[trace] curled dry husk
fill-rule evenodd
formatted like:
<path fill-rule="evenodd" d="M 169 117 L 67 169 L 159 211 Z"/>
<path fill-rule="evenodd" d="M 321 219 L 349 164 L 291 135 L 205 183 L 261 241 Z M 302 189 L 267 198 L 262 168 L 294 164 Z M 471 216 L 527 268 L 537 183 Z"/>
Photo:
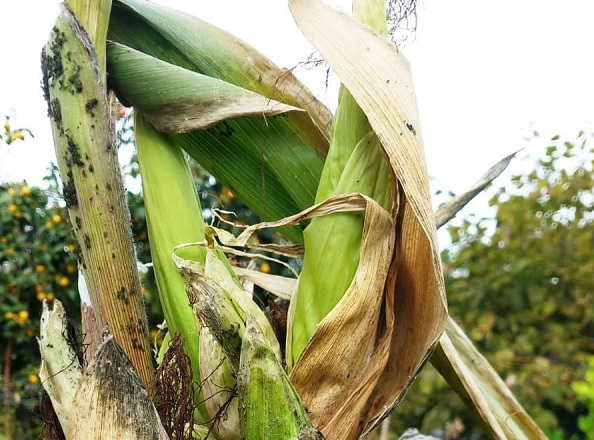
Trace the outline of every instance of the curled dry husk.
<path fill-rule="evenodd" d="M 289 0 L 289 7 L 298 26 L 334 70 L 365 113 L 386 154 L 400 194 L 397 212 L 391 220 L 395 222 L 395 247 L 388 257 L 389 268 L 380 300 L 371 298 L 370 293 L 355 295 L 350 290 L 361 288 L 356 281 L 361 270 L 365 273 L 370 257 L 363 254 L 355 280 L 337 307 L 320 324 L 310 343 L 311 349 L 306 348 L 290 376 L 314 422 L 329 439 L 352 439 L 368 433 L 398 403 L 428 357 L 443 331 L 447 316 L 444 284 L 432 210 L 417 107 L 409 63 L 393 44 L 351 18 L 316 0 Z M 373 325 L 373 351 L 364 374 L 356 376 L 348 368 L 359 355 L 355 351 L 368 346 L 369 341 L 362 341 L 360 345 L 340 353 L 342 359 L 338 363 L 332 343 L 353 344 L 352 328 L 346 325 L 344 333 L 338 338 L 333 329 L 341 325 L 344 313 L 361 314 L 377 300 L 381 305 L 380 313 Z M 333 375 L 344 378 L 340 392 L 331 388 L 335 397 L 330 401 L 322 384 Z M 347 300 L 354 296 L 361 299 L 347 307 Z"/>

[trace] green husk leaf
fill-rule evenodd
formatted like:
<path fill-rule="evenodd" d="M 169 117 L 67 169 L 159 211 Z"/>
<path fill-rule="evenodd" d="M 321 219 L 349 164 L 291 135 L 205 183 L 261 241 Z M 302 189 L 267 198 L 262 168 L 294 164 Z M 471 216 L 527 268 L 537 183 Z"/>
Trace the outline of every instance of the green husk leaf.
<path fill-rule="evenodd" d="M 186 350 L 191 362 L 195 383 L 200 383 L 198 330 L 192 310 L 188 303 L 184 281 L 171 257 L 174 248 L 180 244 L 204 239 L 204 224 L 200 205 L 189 168 L 184 157 L 183 151 L 162 134 L 156 131 L 143 116 L 136 112 L 134 127 L 138 159 L 142 178 L 144 202 L 153 263 L 159 292 L 159 296 L 170 334 L 182 333 Z M 200 248 L 186 249 L 183 256 L 205 263 L 205 250 Z M 199 406 L 204 421 L 207 420 L 204 406 Z M 196 395 L 197 401 L 202 401 L 200 397 Z"/>
<path fill-rule="evenodd" d="M 315 331 L 317 325 L 336 305 L 350 286 L 359 265 L 360 252 L 364 221 L 361 214 L 344 212 L 314 219 L 305 230 L 305 253 L 297 290 L 291 302 L 291 315 L 296 317 L 289 322 L 287 347 L 287 364 L 291 369 Z M 333 195 L 337 195 L 357 192 L 368 196 L 379 202 L 386 210 L 391 204 L 390 194 L 391 190 L 387 166 L 381 154 L 379 141 L 372 130 L 358 142 L 345 165 L 340 179 L 333 190 Z M 334 150 L 330 149 L 329 161 Z"/>
<path fill-rule="evenodd" d="M 248 317 L 241 349 L 241 357 L 237 376 L 241 435 L 243 440 L 284 440 L 296 438 L 303 432 L 309 432 L 314 431 L 297 393 L 293 387 L 279 360 L 275 355 L 254 318 Z M 312 435 L 311 439 L 324 439 L 318 432 L 316 437 Z"/>

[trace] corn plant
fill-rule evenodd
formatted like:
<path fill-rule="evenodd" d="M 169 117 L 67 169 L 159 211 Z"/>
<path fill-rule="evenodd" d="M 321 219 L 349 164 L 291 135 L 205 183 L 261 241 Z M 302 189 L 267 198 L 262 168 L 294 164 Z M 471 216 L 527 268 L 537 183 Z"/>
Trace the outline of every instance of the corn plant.
<path fill-rule="evenodd" d="M 435 229 L 500 173 L 506 162 L 498 165 L 473 189 L 434 216 L 431 207 L 418 113 L 409 63 L 388 39 L 384 0 L 353 0 L 353 17 L 339 13 L 318 0 L 288 0 L 295 22 L 343 82 L 335 117 L 287 70 L 277 67 L 255 49 L 218 28 L 180 12 L 142 0 L 68 0 L 43 53 L 44 83 L 68 209 L 82 250 L 82 265 L 96 319 L 104 328 L 103 341 L 87 366 L 79 365 L 74 348 L 61 340 L 66 325 L 60 305 L 44 311 L 42 339 L 42 378 L 59 421 L 66 438 L 88 438 L 355 439 L 369 435 L 398 403 L 428 359 L 477 412 L 491 438 L 544 438 L 542 433 L 448 315 Z M 156 375 L 150 362 L 132 247 L 112 139 L 110 112 L 113 91 L 122 104 L 134 107 L 136 140 L 156 279 L 169 334 L 159 356 Z M 248 226 L 238 237 L 205 223 L 187 163 L 189 155 L 234 192 L 264 223 Z M 268 318 L 250 297 L 246 279 L 289 301 L 287 341 L 279 341 Z M 294 279 L 262 274 L 229 264 L 228 256 L 249 259 L 302 255 L 303 269 Z M 276 228 L 291 245 L 259 246 L 250 237 L 262 228 Z"/>

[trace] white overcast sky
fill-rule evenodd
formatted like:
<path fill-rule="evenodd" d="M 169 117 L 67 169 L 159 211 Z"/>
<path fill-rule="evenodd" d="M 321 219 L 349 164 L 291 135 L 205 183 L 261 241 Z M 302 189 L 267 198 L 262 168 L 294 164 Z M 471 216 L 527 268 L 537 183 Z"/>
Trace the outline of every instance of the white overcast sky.
<path fill-rule="evenodd" d="M 404 49 L 412 65 L 419 106 L 429 172 L 441 188 L 461 191 L 474 182 L 491 165 L 505 155 L 527 145 L 524 139 L 533 128 L 548 136 L 559 133 L 571 138 L 580 129 L 594 131 L 594 60 L 592 47 L 594 40 L 594 3 L 590 0 L 569 0 L 561 2 L 550 0 L 419 0 L 417 33 Z M 8 147 L 0 146 L 0 181 L 27 179 L 30 184 L 39 184 L 49 163 L 54 157 L 49 124 L 40 88 L 39 54 L 57 13 L 57 2 L 53 0 L 2 1 L 0 32 L 0 116 L 6 114 L 12 117 L 12 126 L 30 127 L 36 138 Z M 288 11 L 285 0 L 159 0 L 164 4 L 183 9 L 230 31 L 252 44 L 281 66 L 291 67 L 311 53 L 311 48 L 300 34 Z M 322 71 L 315 74 L 297 71 L 308 86 L 332 108 L 335 103 L 335 90 L 324 91 Z M 348 10 L 348 1 L 333 2 Z"/>

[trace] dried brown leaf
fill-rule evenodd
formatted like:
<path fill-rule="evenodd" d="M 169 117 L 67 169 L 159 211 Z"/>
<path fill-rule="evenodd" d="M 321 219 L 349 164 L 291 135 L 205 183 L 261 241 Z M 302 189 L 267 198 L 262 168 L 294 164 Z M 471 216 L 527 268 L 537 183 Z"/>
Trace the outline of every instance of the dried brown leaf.
<path fill-rule="evenodd" d="M 493 180 L 497 178 L 507 167 L 512 159 L 516 156 L 517 152 L 515 152 L 503 158 L 494 165 L 475 183 L 471 189 L 455 197 L 447 203 L 439 208 L 435 213 L 435 220 L 437 229 L 440 228 L 450 220 L 469 202 L 491 184 Z"/>
<path fill-rule="evenodd" d="M 372 430 L 398 402 L 430 354 L 442 331 L 447 317 L 447 311 L 441 265 L 437 244 L 435 224 L 431 206 L 418 114 L 409 64 L 396 47 L 349 17 L 334 10 L 316 0 L 289 0 L 289 6 L 299 27 L 336 72 L 367 116 L 387 155 L 402 195 L 396 220 L 396 250 L 390 257 L 391 263 L 383 299 L 382 320 L 378 325 L 374 357 L 385 357 L 385 367 L 375 373 L 368 383 L 352 390 L 350 396 L 334 407 L 328 407 L 316 418 L 321 422 L 320 427 L 328 439 L 351 439 Z M 315 395 L 309 390 L 316 381 L 314 376 L 309 382 L 296 385 L 304 401 L 308 408 L 315 407 L 325 388 L 319 387 Z M 341 368 L 335 358 L 332 364 L 312 364 L 310 374 L 329 368 Z M 342 344 L 352 344 L 352 336 L 344 333 Z M 365 270 L 365 259 L 361 258 L 360 270 Z M 384 350 L 383 338 L 390 340 Z M 328 420 L 329 413 L 334 413 L 333 420 Z M 373 392 L 366 389 L 373 383 Z M 303 355 L 298 362 L 305 362 Z M 331 347 L 319 347 L 320 351 Z"/>

